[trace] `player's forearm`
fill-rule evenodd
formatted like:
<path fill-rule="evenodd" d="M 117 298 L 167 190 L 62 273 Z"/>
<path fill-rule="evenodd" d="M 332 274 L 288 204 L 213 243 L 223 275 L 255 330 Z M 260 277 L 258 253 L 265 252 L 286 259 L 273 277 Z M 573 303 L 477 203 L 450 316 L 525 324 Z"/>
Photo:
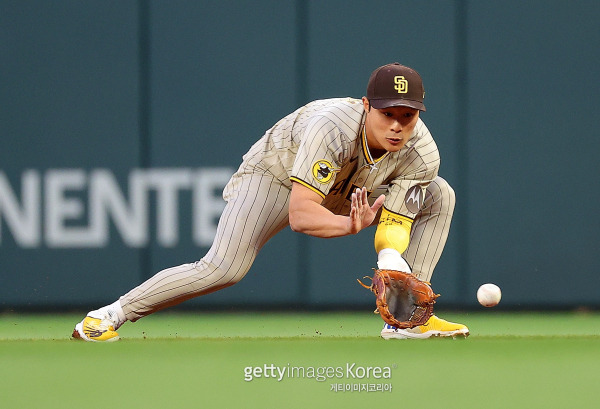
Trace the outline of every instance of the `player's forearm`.
<path fill-rule="evenodd" d="M 312 236 L 324 238 L 330 238 L 343 236 L 351 234 L 349 224 L 349 217 L 334 214 L 320 205 L 313 202 L 307 202 L 299 206 L 291 207 L 289 216 L 290 226 L 293 231 L 303 233 Z"/>

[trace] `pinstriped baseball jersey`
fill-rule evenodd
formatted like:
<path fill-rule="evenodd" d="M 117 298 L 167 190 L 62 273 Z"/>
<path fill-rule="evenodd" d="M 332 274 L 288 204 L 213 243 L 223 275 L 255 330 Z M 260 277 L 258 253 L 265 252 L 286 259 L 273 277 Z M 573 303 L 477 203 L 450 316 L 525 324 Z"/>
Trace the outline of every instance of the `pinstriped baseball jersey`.
<path fill-rule="evenodd" d="M 350 208 L 350 195 L 358 187 L 366 187 L 370 194 L 383 185 L 387 191 L 384 206 L 391 211 L 413 219 L 419 211 L 424 198 L 424 190 L 437 175 L 440 161 L 436 144 L 424 123 L 419 119 L 412 136 L 399 152 L 389 152 L 378 158 L 374 158 L 369 150 L 364 132 L 365 111 L 361 100 L 348 97 L 313 101 L 285 117 L 267 131 L 245 156 L 239 171 L 243 173 L 261 171 L 270 173 L 291 189 L 291 181 L 295 181 L 313 190 L 324 198 L 323 205 L 336 214 L 348 215 Z"/>

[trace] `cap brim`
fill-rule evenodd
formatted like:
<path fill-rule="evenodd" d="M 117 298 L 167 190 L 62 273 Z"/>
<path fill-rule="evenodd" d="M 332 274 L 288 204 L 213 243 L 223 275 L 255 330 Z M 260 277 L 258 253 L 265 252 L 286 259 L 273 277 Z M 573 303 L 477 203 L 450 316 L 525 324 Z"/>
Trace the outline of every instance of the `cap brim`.
<path fill-rule="evenodd" d="M 371 106 L 376 109 L 380 109 L 392 107 L 403 106 L 410 107 L 422 111 L 427 111 L 423 103 L 418 101 L 411 100 L 405 99 L 371 99 L 369 101 Z"/>

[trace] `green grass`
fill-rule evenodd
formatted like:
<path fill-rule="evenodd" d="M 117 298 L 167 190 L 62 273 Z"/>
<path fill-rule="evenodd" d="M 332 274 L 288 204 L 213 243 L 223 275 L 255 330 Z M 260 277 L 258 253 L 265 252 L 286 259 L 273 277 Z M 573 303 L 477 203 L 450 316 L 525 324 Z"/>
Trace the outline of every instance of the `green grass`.
<path fill-rule="evenodd" d="M 371 313 L 318 313 L 311 314 L 235 313 L 159 313 L 121 328 L 122 341 L 110 344 L 76 342 L 69 339 L 74 323 L 81 319 L 81 315 L 0 315 L 0 408 L 66 408 L 76 406 L 91 408 L 367 408 L 382 404 L 400 407 L 488 408 L 590 408 L 598 406 L 595 389 L 600 377 L 600 315 L 591 313 L 509 313 L 487 310 L 475 313 L 439 313 L 442 317 L 468 324 L 472 335 L 467 339 L 398 340 L 386 341 L 379 339 L 380 319 Z M 244 369 L 272 365 L 282 368 L 344 368 L 343 376 L 319 382 L 313 377 L 297 377 L 244 379 Z M 344 370 L 354 363 L 358 367 L 390 367 L 391 379 L 353 379 Z M 392 392 L 337 392 L 330 390 L 333 383 L 392 385 Z"/>

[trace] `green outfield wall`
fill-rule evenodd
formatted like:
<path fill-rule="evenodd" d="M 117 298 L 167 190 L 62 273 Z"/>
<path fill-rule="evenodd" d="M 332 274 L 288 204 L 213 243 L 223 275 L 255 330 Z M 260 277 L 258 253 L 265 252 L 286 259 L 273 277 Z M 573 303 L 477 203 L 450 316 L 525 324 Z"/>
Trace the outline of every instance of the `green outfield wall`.
<path fill-rule="evenodd" d="M 222 206 L 221 190 L 253 142 L 278 119 L 309 100 L 340 96 L 362 97 L 371 70 L 393 60 L 416 68 L 425 80 L 427 112 L 421 115 L 437 141 L 442 157 L 441 174 L 457 191 L 457 209 L 448 243 L 432 281 L 442 307 L 476 308 L 475 292 L 480 283 L 493 282 L 503 288 L 503 308 L 571 308 L 600 306 L 600 200 L 597 117 L 600 94 L 600 3 L 593 1 L 339 1 L 84 1 L 0 0 L 0 305 L 0 310 L 87 308 L 108 303 L 160 269 L 200 259 L 210 245 Z M 373 305 L 373 296 L 355 283 L 375 266 L 372 230 L 353 237 L 325 240 L 299 235 L 287 229 L 266 245 L 247 277 L 229 289 L 187 302 L 186 307 L 225 308 L 232 306 L 310 308 L 366 307 Z"/>

